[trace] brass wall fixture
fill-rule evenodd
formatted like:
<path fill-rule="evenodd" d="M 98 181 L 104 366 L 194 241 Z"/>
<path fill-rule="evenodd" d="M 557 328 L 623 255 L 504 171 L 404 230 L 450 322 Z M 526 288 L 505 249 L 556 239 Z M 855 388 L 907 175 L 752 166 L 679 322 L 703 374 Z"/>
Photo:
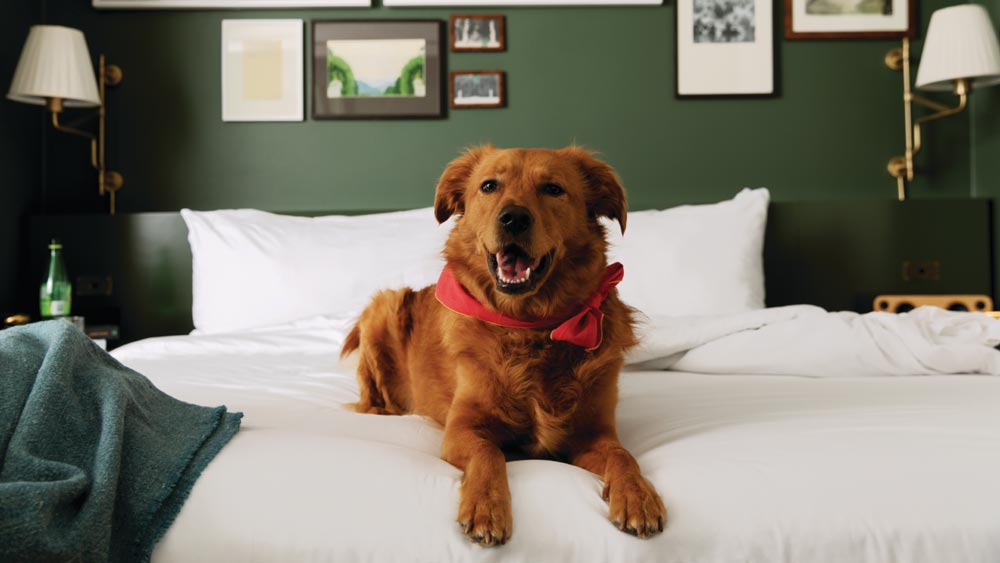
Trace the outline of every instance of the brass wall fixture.
<path fill-rule="evenodd" d="M 37 25 L 32 27 L 26 41 L 7 96 L 10 100 L 44 106 L 52 114 L 51 123 L 55 130 L 85 137 L 90 140 L 90 160 L 98 175 L 98 187 L 100 196 L 109 195 L 110 213 L 114 216 L 116 208 L 116 193 L 124 184 L 123 175 L 106 169 L 106 87 L 120 84 L 123 74 L 120 67 L 106 64 L 104 54 L 99 57 L 97 78 L 95 75 L 86 41 L 81 31 L 61 26 Z M 67 125 L 59 119 L 65 108 L 73 107 L 97 107 L 96 112 L 87 114 Z M 80 129 L 80 124 L 97 116 L 96 132 Z"/>
<path fill-rule="evenodd" d="M 911 55 L 909 38 L 902 39 L 902 47 L 891 50 L 885 57 L 885 63 L 890 69 L 902 71 L 905 133 L 905 151 L 903 155 L 891 158 L 886 169 L 897 180 L 897 196 L 901 202 L 907 197 L 907 184 L 913 180 L 915 172 L 914 157 L 923 147 L 922 124 L 960 113 L 968 106 L 968 97 L 973 89 L 1000 83 L 1000 47 L 988 13 L 982 5 L 964 4 L 936 10 L 932 15 L 925 40 L 915 84 L 916 88 L 928 91 L 951 91 L 957 98 L 955 105 L 948 105 L 914 94 L 911 87 L 910 67 Z M 913 120 L 913 104 L 927 108 L 934 111 Z"/>

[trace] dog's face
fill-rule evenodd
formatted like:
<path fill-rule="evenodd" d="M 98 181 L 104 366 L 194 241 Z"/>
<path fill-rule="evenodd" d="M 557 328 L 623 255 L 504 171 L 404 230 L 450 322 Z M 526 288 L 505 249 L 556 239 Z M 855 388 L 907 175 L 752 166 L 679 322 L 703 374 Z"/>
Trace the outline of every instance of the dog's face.
<path fill-rule="evenodd" d="M 565 285 L 601 272 L 604 266 L 604 232 L 596 217 L 605 216 L 618 220 L 623 232 L 626 222 L 624 191 L 613 170 L 584 150 L 574 147 L 559 150 L 537 149 L 496 149 L 488 146 L 472 149 L 449 165 L 438 184 L 435 202 L 436 218 L 442 222 L 457 213 L 463 214 L 451 234 L 445 254 L 470 290 L 477 289 L 494 303 L 511 304 L 543 294 L 558 302 L 563 294 L 573 293 Z"/>

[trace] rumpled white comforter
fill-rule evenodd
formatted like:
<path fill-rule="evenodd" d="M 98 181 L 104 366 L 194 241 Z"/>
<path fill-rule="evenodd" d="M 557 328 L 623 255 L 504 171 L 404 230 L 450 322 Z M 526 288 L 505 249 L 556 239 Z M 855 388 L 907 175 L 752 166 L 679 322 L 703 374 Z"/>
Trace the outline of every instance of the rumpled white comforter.
<path fill-rule="evenodd" d="M 759 310 L 736 314 L 704 317 L 664 317 L 651 319 L 646 323 L 642 345 L 630 353 L 629 362 L 635 369 L 669 369 L 702 373 L 778 374 L 818 376 L 857 376 L 974 373 L 1000 375 L 1000 352 L 994 348 L 1000 343 L 1000 322 L 984 314 L 953 312 L 934 307 L 921 307 L 904 314 L 881 313 L 827 312 L 820 307 L 800 305 Z"/>
<path fill-rule="evenodd" d="M 663 497 L 669 512 L 666 532 L 648 541 L 625 535 L 608 523 L 598 477 L 567 464 L 532 459 L 508 463 L 514 513 L 514 538 L 502 548 L 482 548 L 468 543 L 454 522 L 460 473 L 438 458 L 442 429 L 421 417 L 360 415 L 342 408 L 358 397 L 351 360 L 341 364 L 337 356 L 349 319 L 319 319 L 245 333 L 157 338 L 119 348 L 114 355 L 179 399 L 245 412 L 243 429 L 207 468 L 178 517 L 153 554 L 154 563 L 213 561 L 664 561 L 673 562 L 1000 561 L 1000 378 L 964 375 L 905 377 L 867 377 L 877 373 L 933 373 L 969 367 L 996 374 L 997 322 L 982 316 L 920 311 L 893 319 L 822 313 L 811 308 L 784 308 L 728 317 L 650 323 L 644 347 L 634 355 L 643 368 L 666 365 L 742 376 L 735 377 L 663 371 L 633 371 L 621 377 L 618 433 Z M 838 377 L 746 376 L 749 372 L 834 375 Z"/>

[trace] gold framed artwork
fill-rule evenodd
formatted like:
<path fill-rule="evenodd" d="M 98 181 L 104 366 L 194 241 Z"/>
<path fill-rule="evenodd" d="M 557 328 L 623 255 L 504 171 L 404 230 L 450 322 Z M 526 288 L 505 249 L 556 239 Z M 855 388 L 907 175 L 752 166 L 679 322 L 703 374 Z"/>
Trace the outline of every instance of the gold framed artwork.
<path fill-rule="evenodd" d="M 300 121 L 304 120 L 303 19 L 238 19 L 222 21 L 222 121 Z"/>
<path fill-rule="evenodd" d="M 913 36 L 915 32 L 915 17 L 914 0 L 785 0 L 785 38 L 790 39 L 896 39 Z"/>

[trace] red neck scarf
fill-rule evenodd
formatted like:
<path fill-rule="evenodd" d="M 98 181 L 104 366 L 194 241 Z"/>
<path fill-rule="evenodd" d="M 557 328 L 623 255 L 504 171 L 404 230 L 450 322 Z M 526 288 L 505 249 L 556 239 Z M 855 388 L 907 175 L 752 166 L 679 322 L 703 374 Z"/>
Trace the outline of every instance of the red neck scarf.
<path fill-rule="evenodd" d="M 603 336 L 603 313 L 600 308 L 613 288 L 622 281 L 624 270 L 622 264 L 617 262 L 608 266 L 596 290 L 583 304 L 579 311 L 568 318 L 545 318 L 532 321 L 523 321 L 489 309 L 476 299 L 460 284 L 450 267 L 446 266 L 439 277 L 435 292 L 436 298 L 443 306 L 456 313 L 481 320 L 494 325 L 513 328 L 538 329 L 551 329 L 550 338 L 557 341 L 564 341 L 584 348 L 589 352 L 600 346 Z"/>

